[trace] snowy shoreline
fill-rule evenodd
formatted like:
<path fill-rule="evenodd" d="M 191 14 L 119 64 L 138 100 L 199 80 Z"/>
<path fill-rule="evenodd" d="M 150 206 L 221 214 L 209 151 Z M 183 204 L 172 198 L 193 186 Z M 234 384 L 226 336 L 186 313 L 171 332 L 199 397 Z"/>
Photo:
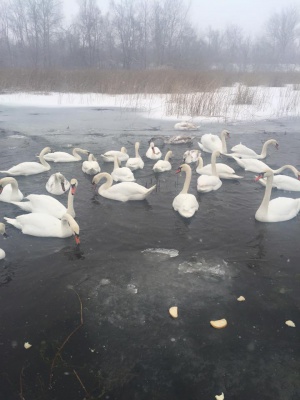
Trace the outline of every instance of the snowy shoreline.
<path fill-rule="evenodd" d="M 198 93 L 184 94 L 185 98 L 176 101 L 185 102 L 179 106 L 174 101 L 174 95 L 166 94 L 151 94 L 111 95 L 95 93 L 81 93 L 39 92 L 32 93 L 26 92 L 19 92 L 4 94 L 0 94 L 0 104 L 4 106 L 17 107 L 63 108 L 90 107 L 115 107 L 129 109 L 136 111 L 148 118 L 173 121 L 184 120 L 192 121 L 196 124 L 203 122 L 222 122 L 255 121 L 271 118 L 294 117 L 300 116 L 300 90 L 296 90 L 292 84 L 277 88 L 261 87 L 250 87 L 238 85 L 231 87 L 224 87 L 213 93 L 207 94 Z M 193 115 L 178 113 L 178 109 L 188 109 L 191 101 L 205 102 L 206 95 L 209 95 L 210 108 L 199 115 Z M 247 99 L 240 100 L 241 89 L 251 98 L 247 105 Z"/>

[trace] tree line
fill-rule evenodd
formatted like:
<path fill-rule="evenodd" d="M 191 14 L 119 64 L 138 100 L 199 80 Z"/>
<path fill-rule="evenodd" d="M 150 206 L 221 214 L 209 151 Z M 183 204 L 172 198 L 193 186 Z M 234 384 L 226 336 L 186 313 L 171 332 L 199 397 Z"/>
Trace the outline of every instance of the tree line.
<path fill-rule="evenodd" d="M 300 43 L 299 10 L 294 6 L 288 7 L 269 16 L 266 21 L 261 36 L 251 37 L 236 23 L 220 31 L 217 27 L 204 29 L 200 32 L 193 26 L 189 17 L 189 7 L 184 4 L 182 0 L 119 0 L 111 1 L 108 11 L 104 13 L 95 0 L 79 0 L 79 11 L 68 23 L 63 14 L 62 2 L 55 0 L 1 0 L 0 9 L 0 68 L 36 68 L 47 69 L 51 68 L 74 69 L 154 69 L 165 68 L 198 70 L 217 69 L 242 71 L 255 70 L 274 70 L 300 64 Z"/>

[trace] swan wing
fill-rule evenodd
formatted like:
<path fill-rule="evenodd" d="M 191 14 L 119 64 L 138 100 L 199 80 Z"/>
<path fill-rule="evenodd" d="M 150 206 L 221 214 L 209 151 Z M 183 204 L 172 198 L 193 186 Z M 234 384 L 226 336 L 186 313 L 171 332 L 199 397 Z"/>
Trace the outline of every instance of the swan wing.
<path fill-rule="evenodd" d="M 28 199 L 31 206 L 31 211 L 35 213 L 44 213 L 53 216 L 57 218 L 61 218 L 66 212 L 67 211 L 66 207 L 62 204 L 56 199 L 50 196 L 46 195 L 38 195 L 32 194 L 26 197 Z M 24 209 L 24 204 L 25 206 L 26 202 L 22 202 L 18 204 L 19 207 Z"/>
<path fill-rule="evenodd" d="M 300 199 L 295 199 L 283 197 L 278 197 L 278 198 L 271 200 L 269 203 L 267 214 L 270 222 L 277 222 L 289 220 L 295 217 L 299 213 L 300 209 Z"/>
<path fill-rule="evenodd" d="M 34 162 L 24 162 L 10 168 L 9 170 L 5 171 L 0 171 L 2 173 L 6 173 L 13 176 L 17 176 L 24 175 L 24 176 L 36 174 L 49 170 L 49 168 L 44 166 L 40 163 Z"/>
<path fill-rule="evenodd" d="M 300 182 L 299 180 L 289 176 L 283 175 L 274 175 L 273 182 L 273 187 L 275 187 L 278 189 L 289 191 L 300 191 Z"/>
<path fill-rule="evenodd" d="M 25 234 L 41 237 L 67 237 L 72 235 L 71 229 L 66 229 L 67 233 L 63 233 L 61 220 L 58 219 L 50 215 L 38 213 L 32 213 L 30 214 L 20 215 L 15 219 L 5 218 L 8 223 L 12 225 L 21 230 Z"/>
<path fill-rule="evenodd" d="M 203 149 L 201 150 L 208 152 L 213 152 L 216 150 L 222 151 L 222 142 L 220 138 L 216 135 L 210 134 L 204 134 L 201 138 L 201 142 L 203 146 Z"/>
<path fill-rule="evenodd" d="M 240 144 L 237 145 L 231 148 L 231 150 L 232 152 L 240 155 L 251 156 L 255 157 L 260 156 L 257 153 L 248 147 L 244 145 Z"/>
<path fill-rule="evenodd" d="M 134 157 L 136 158 L 129 158 L 126 163 L 126 167 L 130 168 L 131 170 L 142 169 L 143 169 L 144 165 L 144 161 L 139 157 Z"/>
<path fill-rule="evenodd" d="M 4 187 L 1 194 L 0 195 L 0 201 L 6 202 L 17 201 L 21 201 L 23 198 L 24 197 L 21 191 L 18 189 L 16 194 L 15 197 L 13 193 L 12 186 L 9 184 L 5 186 Z"/>

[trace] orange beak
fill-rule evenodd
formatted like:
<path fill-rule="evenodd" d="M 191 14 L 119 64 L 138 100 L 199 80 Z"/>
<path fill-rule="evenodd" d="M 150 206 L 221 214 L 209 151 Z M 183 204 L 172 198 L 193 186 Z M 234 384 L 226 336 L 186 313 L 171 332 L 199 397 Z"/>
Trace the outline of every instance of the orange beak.
<path fill-rule="evenodd" d="M 75 234 L 75 239 L 76 245 L 79 245 L 80 243 L 80 239 L 79 234 Z"/>
<path fill-rule="evenodd" d="M 76 191 L 76 185 L 71 185 L 71 194 L 74 195 L 75 195 Z"/>

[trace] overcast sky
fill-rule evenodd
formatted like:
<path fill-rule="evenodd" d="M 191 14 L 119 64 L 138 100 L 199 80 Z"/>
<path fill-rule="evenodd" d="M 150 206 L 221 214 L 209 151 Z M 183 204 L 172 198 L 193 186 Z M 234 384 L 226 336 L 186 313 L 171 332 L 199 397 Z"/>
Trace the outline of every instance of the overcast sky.
<path fill-rule="evenodd" d="M 215 29 L 223 29 L 232 24 L 236 24 L 242 27 L 245 33 L 251 33 L 256 34 L 261 32 L 265 23 L 272 14 L 290 6 L 297 5 L 300 10 L 299 0 L 295 1 L 283 0 L 184 0 L 185 4 L 191 4 L 189 15 L 190 19 L 194 26 L 200 30 L 204 29 L 210 26 Z M 78 0 L 62 0 L 64 7 L 65 14 L 68 15 L 68 19 L 78 11 Z M 99 6 L 102 11 L 107 11 L 110 0 L 97 0 Z"/>

